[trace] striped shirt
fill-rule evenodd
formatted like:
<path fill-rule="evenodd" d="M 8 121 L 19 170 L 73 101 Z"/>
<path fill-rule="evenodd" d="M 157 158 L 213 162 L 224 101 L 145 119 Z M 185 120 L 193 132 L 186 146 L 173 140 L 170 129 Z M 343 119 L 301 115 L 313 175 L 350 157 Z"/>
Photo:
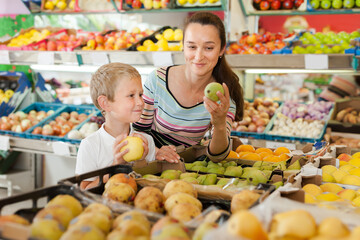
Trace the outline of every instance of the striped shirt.
<path fill-rule="evenodd" d="M 144 85 L 144 91 L 143 98 L 145 102 L 145 105 L 143 113 L 139 122 L 133 124 L 134 129 L 146 132 L 154 138 L 155 145 L 159 148 L 164 145 L 183 145 L 187 147 L 197 144 L 201 141 L 206 133 L 211 127 L 210 121 L 211 117 L 209 113 L 202 102 L 190 107 L 183 107 L 174 97 L 168 87 L 168 72 L 171 67 L 164 67 L 156 70 L 151 73 Z M 230 100 L 230 107 L 226 118 L 227 124 L 227 130 L 228 136 L 230 136 L 231 130 L 231 125 L 234 120 L 236 107 L 234 103 Z"/>

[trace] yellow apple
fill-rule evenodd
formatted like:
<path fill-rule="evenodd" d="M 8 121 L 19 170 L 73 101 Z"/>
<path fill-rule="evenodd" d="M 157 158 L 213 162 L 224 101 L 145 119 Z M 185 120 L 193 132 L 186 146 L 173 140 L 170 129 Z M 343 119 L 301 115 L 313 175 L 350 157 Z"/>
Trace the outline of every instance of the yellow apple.
<path fill-rule="evenodd" d="M 127 145 L 121 148 L 121 152 L 127 150 L 125 149 L 129 149 L 129 152 L 124 155 L 123 158 L 124 160 L 128 162 L 140 160 L 142 157 L 144 151 L 142 139 L 138 137 L 134 137 L 128 136 L 122 141 L 120 142 L 127 141 L 128 141 Z"/>

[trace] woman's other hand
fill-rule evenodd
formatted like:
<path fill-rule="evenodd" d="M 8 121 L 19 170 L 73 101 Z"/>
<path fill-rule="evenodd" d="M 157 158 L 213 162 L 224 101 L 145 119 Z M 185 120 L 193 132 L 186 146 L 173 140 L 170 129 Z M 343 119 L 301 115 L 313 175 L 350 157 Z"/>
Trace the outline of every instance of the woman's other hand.
<path fill-rule="evenodd" d="M 168 146 L 163 146 L 159 149 L 157 149 L 156 153 L 156 157 L 154 157 L 158 160 L 164 160 L 171 163 L 178 163 L 180 158 L 180 157 L 176 152 L 176 147 L 172 145 L 166 145 Z"/>
<path fill-rule="evenodd" d="M 215 94 L 219 97 L 220 103 L 211 100 L 205 96 L 203 98 L 205 107 L 210 114 L 211 116 L 211 123 L 212 123 L 214 127 L 221 126 L 225 126 L 227 113 L 229 109 L 230 105 L 230 97 L 229 90 L 226 84 L 224 82 L 222 85 L 224 89 L 224 94 L 223 94 L 219 91 Z"/>

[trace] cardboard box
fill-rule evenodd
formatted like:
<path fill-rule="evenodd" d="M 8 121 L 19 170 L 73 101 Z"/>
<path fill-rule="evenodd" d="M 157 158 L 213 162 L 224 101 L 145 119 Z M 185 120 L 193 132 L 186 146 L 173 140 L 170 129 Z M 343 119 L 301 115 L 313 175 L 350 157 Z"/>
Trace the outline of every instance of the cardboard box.
<path fill-rule="evenodd" d="M 358 112 L 360 112 L 360 97 L 356 97 L 358 98 L 343 99 L 337 100 L 334 107 L 333 113 L 330 120 L 328 122 L 328 127 L 329 127 L 334 131 L 338 132 L 359 133 L 360 131 L 360 122 L 354 123 L 354 124 L 346 122 L 346 123 L 338 121 L 336 119 L 337 114 L 342 110 L 346 109 L 347 108 L 352 108 Z"/>
<path fill-rule="evenodd" d="M 152 174 L 156 175 L 157 174 L 161 174 L 163 171 L 171 169 L 176 170 L 181 170 L 179 171 L 184 172 L 186 171 L 185 166 L 183 161 L 179 161 L 178 163 L 170 163 L 166 161 L 156 161 L 146 164 L 134 164 L 133 169 L 136 172 L 142 175 L 148 174 Z"/>

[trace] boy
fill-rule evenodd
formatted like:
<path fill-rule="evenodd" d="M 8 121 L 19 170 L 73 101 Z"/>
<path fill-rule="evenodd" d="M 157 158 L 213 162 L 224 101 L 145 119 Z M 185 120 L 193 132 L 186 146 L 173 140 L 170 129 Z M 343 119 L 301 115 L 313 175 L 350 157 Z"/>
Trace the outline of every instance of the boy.
<path fill-rule="evenodd" d="M 155 146 L 152 137 L 142 132 L 135 132 L 131 127 L 131 123 L 138 121 L 142 113 L 144 107 L 142 83 L 140 75 L 135 68 L 129 65 L 120 63 L 110 63 L 100 67 L 91 78 L 90 89 L 91 98 L 96 107 L 101 111 L 105 118 L 105 122 L 100 129 L 81 141 L 78 153 L 75 173 L 80 174 L 106 167 L 112 165 L 122 164 L 126 163 L 122 157 L 129 151 L 127 150 L 120 152 L 120 149 L 127 144 L 127 140 L 118 145 L 118 143 L 129 135 L 139 137 L 143 140 L 144 152 L 142 159 L 148 162 L 155 160 Z M 90 178 L 80 184 L 81 189 L 91 188 L 98 185 L 99 178 Z"/>

